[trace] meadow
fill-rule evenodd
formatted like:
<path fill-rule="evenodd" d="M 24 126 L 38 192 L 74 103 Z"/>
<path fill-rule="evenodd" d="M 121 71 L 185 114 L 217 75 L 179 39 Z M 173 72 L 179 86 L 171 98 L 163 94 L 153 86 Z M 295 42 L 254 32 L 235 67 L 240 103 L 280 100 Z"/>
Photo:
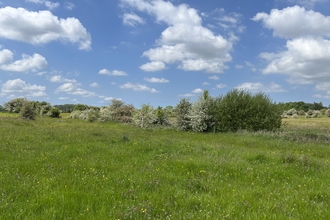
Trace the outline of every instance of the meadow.
<path fill-rule="evenodd" d="M 21 120 L 14 114 L 0 113 L 0 219 L 330 219 L 330 118 L 292 119 L 284 119 L 284 126 L 280 131 L 273 133 L 268 132 L 206 133 L 183 132 L 172 129 L 142 129 L 123 124 L 90 122 L 63 117 L 59 119 L 40 117 L 33 121 Z"/>

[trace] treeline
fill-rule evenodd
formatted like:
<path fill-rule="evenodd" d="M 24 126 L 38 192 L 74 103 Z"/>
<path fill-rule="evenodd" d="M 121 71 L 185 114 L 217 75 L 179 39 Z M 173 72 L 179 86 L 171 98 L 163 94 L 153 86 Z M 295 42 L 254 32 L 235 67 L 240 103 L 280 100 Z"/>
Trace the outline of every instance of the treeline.
<path fill-rule="evenodd" d="M 278 108 L 283 112 L 284 111 L 286 111 L 290 109 L 294 109 L 298 111 L 303 110 L 304 112 L 308 112 L 310 110 L 318 110 L 327 109 L 327 107 L 323 106 L 323 103 L 321 102 L 306 103 L 302 101 L 298 101 L 300 102 L 291 102 L 283 103 L 281 102 L 277 104 Z"/>
<path fill-rule="evenodd" d="M 110 121 L 122 123 L 129 123 L 142 128 L 157 126 L 169 126 L 177 128 L 179 130 L 199 132 L 206 132 L 210 131 L 217 132 L 222 132 L 244 130 L 254 131 L 263 130 L 273 131 L 279 129 L 282 123 L 281 112 L 276 104 L 272 102 L 268 96 L 262 93 L 253 94 L 245 90 L 240 90 L 234 89 L 226 94 L 216 97 L 211 97 L 206 89 L 198 98 L 197 101 L 191 103 L 189 99 L 182 99 L 175 108 L 169 106 L 165 108 L 160 107 L 154 108 L 148 104 L 142 105 L 140 109 L 135 109 L 133 105 L 128 105 L 118 100 L 112 100 L 112 103 L 107 107 L 102 107 L 99 109 L 84 107 L 73 111 L 70 116 L 72 118 L 77 118 L 91 122 L 98 121 Z"/>
<path fill-rule="evenodd" d="M 304 115 L 307 117 L 316 117 L 321 114 L 325 114 L 327 109 L 323 106 L 322 102 L 307 103 L 303 102 L 274 103 L 268 96 L 263 93 L 254 94 L 244 90 L 235 89 L 217 97 L 212 97 L 206 89 L 194 103 L 184 97 L 175 107 L 169 106 L 164 108 L 159 106 L 155 108 L 148 104 L 143 104 L 139 110 L 132 105 L 127 104 L 119 100 L 112 100 L 109 106 L 98 107 L 81 104 L 76 104 L 52 105 L 47 102 L 29 101 L 23 98 L 14 99 L 4 104 L 0 109 L 10 112 L 20 113 L 23 118 L 33 119 L 36 115 L 54 117 L 60 117 L 60 113 L 70 113 L 70 117 L 85 120 L 91 122 L 98 121 L 103 122 L 110 121 L 120 123 L 127 123 L 144 128 L 155 126 L 169 126 L 174 127 L 179 130 L 199 132 L 208 132 L 206 131 L 221 132 L 247 130 L 253 131 L 264 130 L 272 131 L 280 128 L 282 123 L 282 118 L 291 117 L 298 117 L 298 115 Z M 328 112 L 330 117 L 330 109 Z"/>
<path fill-rule="evenodd" d="M 63 113 L 70 113 L 75 109 L 73 108 L 77 105 L 75 104 L 65 104 L 61 105 L 55 105 L 53 106 L 57 108 Z"/>

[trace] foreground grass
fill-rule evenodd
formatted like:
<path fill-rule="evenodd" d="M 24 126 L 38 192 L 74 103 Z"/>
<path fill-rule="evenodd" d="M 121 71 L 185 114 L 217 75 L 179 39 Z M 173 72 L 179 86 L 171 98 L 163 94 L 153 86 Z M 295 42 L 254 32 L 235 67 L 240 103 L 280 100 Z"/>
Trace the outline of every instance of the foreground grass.
<path fill-rule="evenodd" d="M 24 121 L 14 117 L 0 117 L 0 218 L 5 219 L 330 219 L 330 153 L 329 144 L 321 140 L 307 139 L 288 139 L 286 133 L 272 134 L 250 133 L 202 134 L 170 130 L 148 129 L 144 130 L 123 125 L 107 123 L 90 123 L 78 120 L 39 118 L 35 121 Z M 289 134 L 295 129 L 288 121 Z M 325 125 L 322 132 L 327 133 Z"/>

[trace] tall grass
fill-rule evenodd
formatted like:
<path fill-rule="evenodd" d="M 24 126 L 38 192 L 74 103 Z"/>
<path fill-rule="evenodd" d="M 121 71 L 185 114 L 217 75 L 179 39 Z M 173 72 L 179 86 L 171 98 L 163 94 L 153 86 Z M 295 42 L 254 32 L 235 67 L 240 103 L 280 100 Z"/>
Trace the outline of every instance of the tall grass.
<path fill-rule="evenodd" d="M 326 141 L 309 139 L 288 139 L 287 134 L 291 134 L 294 129 L 289 122 L 283 133 L 237 133 L 209 134 L 157 129 L 142 129 L 120 124 L 106 123 L 91 123 L 79 120 L 65 119 L 38 118 L 34 121 L 26 121 L 13 117 L 0 117 L 0 218 L 5 219 L 330 219 L 330 175 L 329 168 L 330 149 Z M 322 132 L 327 135 L 325 126 Z"/>

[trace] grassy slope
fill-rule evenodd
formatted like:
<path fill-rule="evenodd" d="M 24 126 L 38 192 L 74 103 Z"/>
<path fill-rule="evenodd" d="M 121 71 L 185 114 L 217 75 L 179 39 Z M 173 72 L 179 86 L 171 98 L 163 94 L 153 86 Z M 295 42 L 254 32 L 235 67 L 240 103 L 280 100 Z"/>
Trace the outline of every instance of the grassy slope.
<path fill-rule="evenodd" d="M 90 123 L 78 120 L 39 118 L 35 121 L 23 121 L 14 117 L 0 117 L 0 218 L 9 219 L 173 219 L 330 219 L 330 153 L 329 144 L 309 138 L 297 138 L 290 142 L 298 124 L 307 122 L 289 119 L 287 129 L 289 134 L 251 134 L 247 133 L 227 134 L 202 134 L 169 130 L 144 130 L 123 125 L 107 123 Z M 328 134 L 327 124 L 321 129 L 323 136 Z M 304 137 L 304 129 L 300 128 L 301 133 L 294 135 Z M 329 122 L 327 117 L 314 122 Z"/>

